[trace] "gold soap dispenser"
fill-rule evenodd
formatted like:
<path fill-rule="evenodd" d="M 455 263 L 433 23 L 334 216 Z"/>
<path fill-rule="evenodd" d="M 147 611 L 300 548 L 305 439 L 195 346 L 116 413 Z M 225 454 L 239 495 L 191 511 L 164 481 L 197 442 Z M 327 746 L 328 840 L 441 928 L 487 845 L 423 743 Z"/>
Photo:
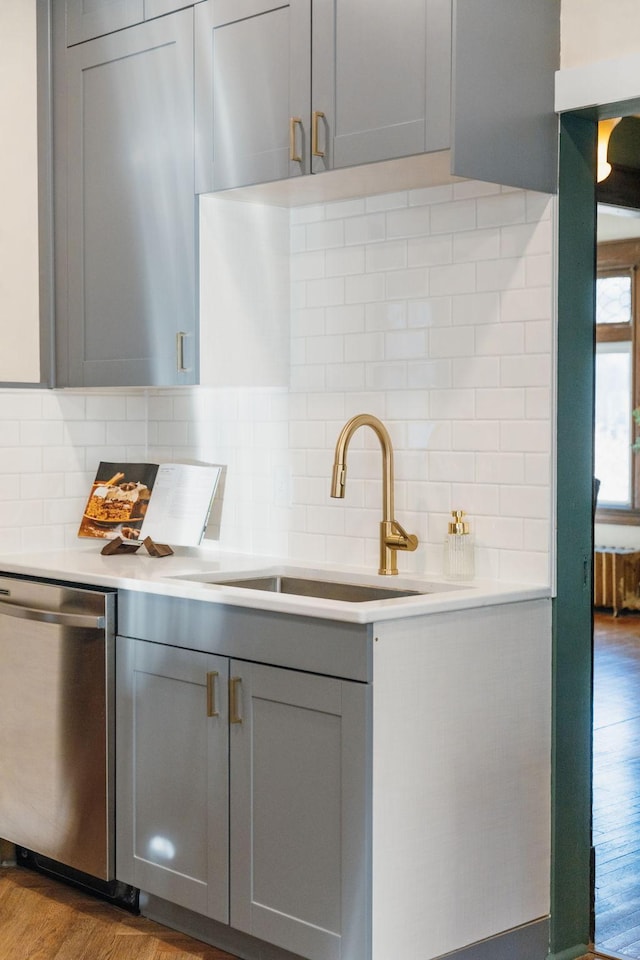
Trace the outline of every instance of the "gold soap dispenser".
<path fill-rule="evenodd" d="M 444 574 L 448 579 L 457 580 L 472 580 L 475 573 L 475 546 L 468 522 L 464 520 L 465 514 L 463 510 L 453 510 L 451 514 L 451 519 L 448 525 L 448 532 L 445 538 L 443 564 Z"/>

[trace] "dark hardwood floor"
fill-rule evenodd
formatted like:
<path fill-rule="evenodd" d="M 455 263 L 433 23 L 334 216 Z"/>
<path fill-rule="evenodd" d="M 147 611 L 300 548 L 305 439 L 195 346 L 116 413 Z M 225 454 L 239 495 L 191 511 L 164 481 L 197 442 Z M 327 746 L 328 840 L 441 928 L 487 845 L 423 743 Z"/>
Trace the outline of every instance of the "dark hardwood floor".
<path fill-rule="evenodd" d="M 594 627 L 594 755 L 593 840 L 596 850 L 596 927 L 595 946 L 601 955 L 640 960 L 640 612 L 627 612 L 614 619 L 609 612 L 596 611 Z"/>

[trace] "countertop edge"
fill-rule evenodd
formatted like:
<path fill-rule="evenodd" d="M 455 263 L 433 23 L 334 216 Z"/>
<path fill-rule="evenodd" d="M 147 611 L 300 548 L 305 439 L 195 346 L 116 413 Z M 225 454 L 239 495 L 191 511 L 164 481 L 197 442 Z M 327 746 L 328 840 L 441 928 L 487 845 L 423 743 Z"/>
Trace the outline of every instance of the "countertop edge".
<path fill-rule="evenodd" d="M 476 580 L 468 584 L 450 583 L 436 577 L 405 574 L 390 578 L 359 568 L 307 563 L 280 558 L 231 553 L 198 548 L 183 548 L 170 557 L 156 558 L 141 554 L 103 556 L 95 547 L 0 555 L 0 573 L 72 582 L 78 584 L 172 596 L 185 599 L 363 624 L 538 599 L 551 599 L 551 586 L 521 584 L 498 581 Z M 221 578 L 274 569 L 303 576 L 320 573 L 330 579 L 388 586 L 431 589 L 430 593 L 398 599 L 379 600 L 356 603 L 265 592 L 179 578 L 202 574 Z"/>

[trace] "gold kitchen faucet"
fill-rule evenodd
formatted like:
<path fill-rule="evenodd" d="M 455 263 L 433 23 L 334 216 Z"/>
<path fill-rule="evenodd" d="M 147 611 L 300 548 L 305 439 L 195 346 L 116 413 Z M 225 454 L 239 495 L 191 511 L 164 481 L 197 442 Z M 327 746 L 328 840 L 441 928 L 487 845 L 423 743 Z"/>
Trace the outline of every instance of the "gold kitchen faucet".
<path fill-rule="evenodd" d="M 380 557 L 379 574 L 394 575 L 398 573 L 396 554 L 398 550 L 414 551 L 418 544 L 417 536 L 407 533 L 394 517 L 394 483 L 393 450 L 389 434 L 382 422 L 375 416 L 368 414 L 359 414 L 347 421 L 338 438 L 335 450 L 331 489 L 331 497 L 344 499 L 346 483 L 346 461 L 348 445 L 355 431 L 362 426 L 369 426 L 378 437 L 382 450 L 382 520 L 380 524 Z"/>

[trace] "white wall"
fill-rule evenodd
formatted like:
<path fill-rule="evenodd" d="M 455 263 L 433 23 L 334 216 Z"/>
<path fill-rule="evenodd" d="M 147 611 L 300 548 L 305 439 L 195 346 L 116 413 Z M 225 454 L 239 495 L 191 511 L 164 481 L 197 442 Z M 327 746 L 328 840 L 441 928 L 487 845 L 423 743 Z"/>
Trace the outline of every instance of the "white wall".
<path fill-rule="evenodd" d="M 399 555 L 400 570 L 439 572 L 448 511 L 465 508 L 476 532 L 479 575 L 548 584 L 552 533 L 553 203 L 547 196 L 469 181 L 453 185 L 300 208 L 291 212 L 291 369 L 289 386 L 175 389 L 140 391 L 0 391 L 0 549 L 29 549 L 73 543 L 87 487 L 99 459 L 202 459 L 229 465 L 220 539 L 225 548 L 304 559 L 362 564 L 377 570 L 381 494 L 379 446 L 371 431 L 361 430 L 351 444 L 346 500 L 328 498 L 333 450 L 340 428 L 349 416 L 365 410 L 381 417 L 389 428 L 396 454 L 396 510 L 399 521 L 422 540 L 416 553 Z M 215 315 L 203 319 L 214 325 L 221 320 Z"/>
<path fill-rule="evenodd" d="M 39 331 L 38 218 L 36 54 L 36 20 L 35 3 L 22 0 L 3 0 L 0 4 L 0 125 L 3 147 L 0 153 L 0 319 L 0 381 L 36 382 L 40 380 Z"/>
<path fill-rule="evenodd" d="M 635 0 L 561 0 L 561 68 L 575 67 L 602 60 L 615 59 L 640 52 L 640 5 Z"/>

